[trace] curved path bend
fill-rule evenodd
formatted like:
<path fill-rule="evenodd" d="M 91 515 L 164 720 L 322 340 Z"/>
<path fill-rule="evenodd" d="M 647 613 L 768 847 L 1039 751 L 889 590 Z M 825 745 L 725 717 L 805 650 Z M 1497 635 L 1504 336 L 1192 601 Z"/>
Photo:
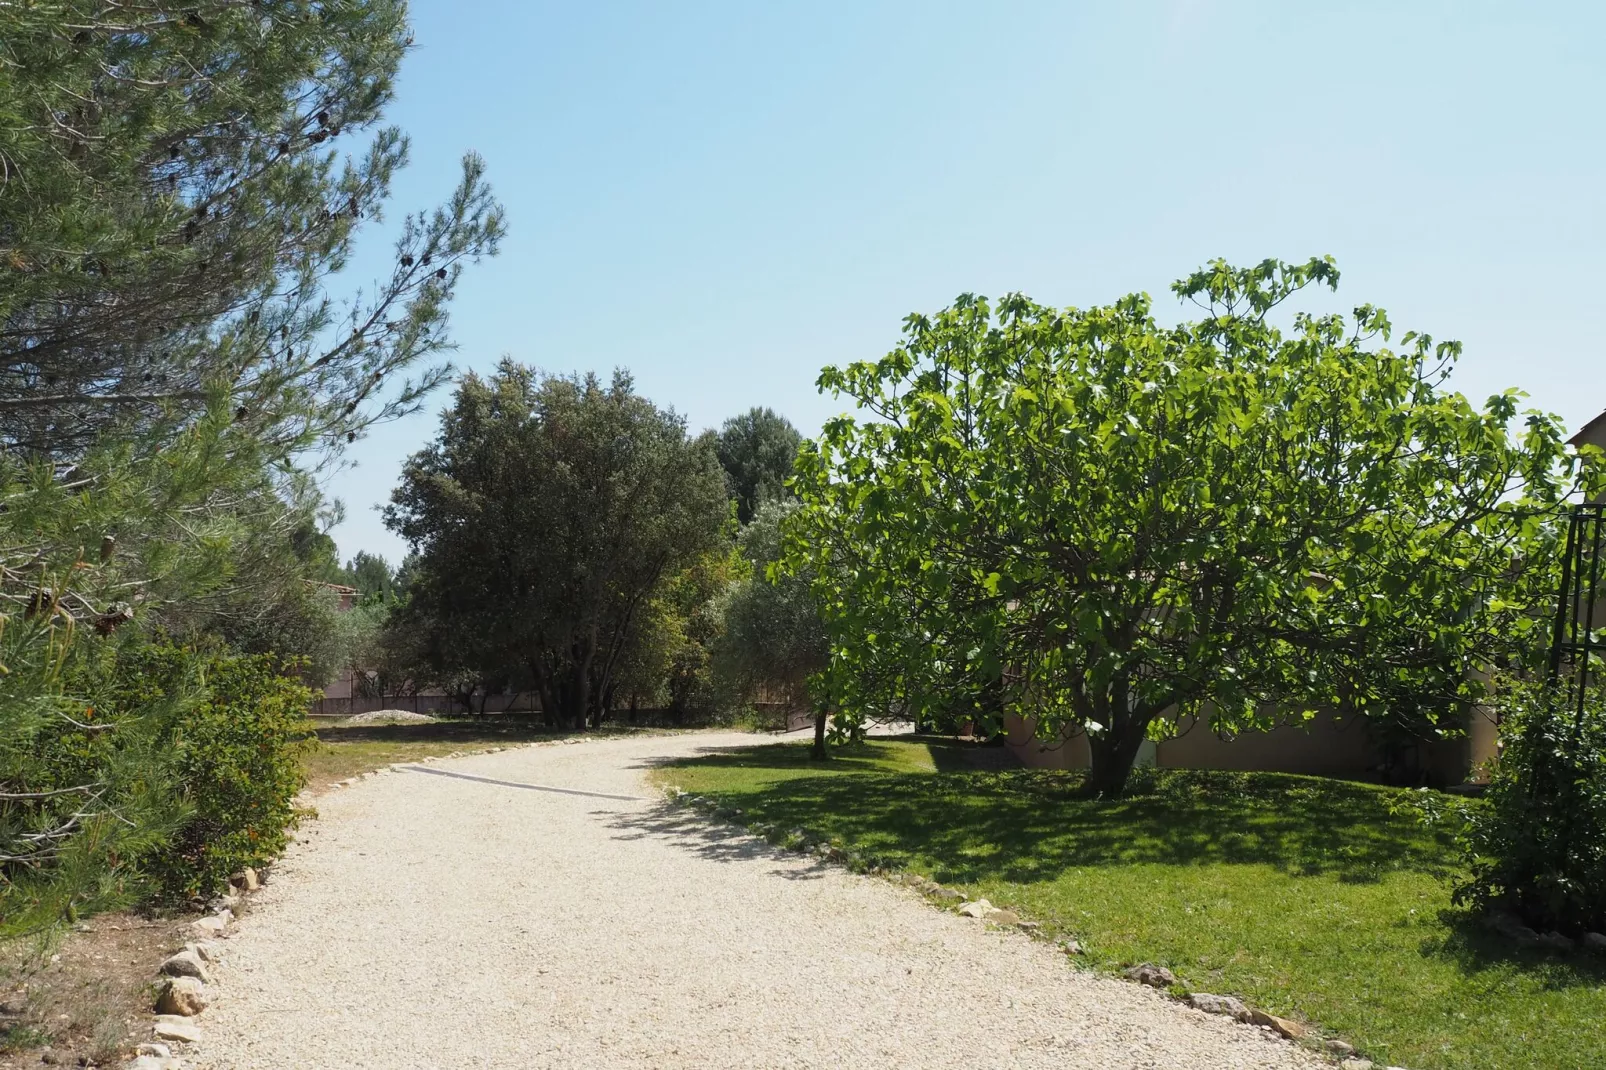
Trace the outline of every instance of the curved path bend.
<path fill-rule="evenodd" d="M 643 779 L 653 760 L 753 741 L 733 734 L 648 737 L 520 748 L 375 777 L 318 798 L 319 820 L 309 823 L 228 940 L 193 1065 L 221 1070 L 434 1070 L 438 1068 L 959 1068 L 1010 1067 L 1312 1070 L 1330 1065 L 1262 1032 L 1174 1004 L 1152 990 L 1070 968 L 1052 947 L 930 907 L 911 891 L 786 852 L 658 803 Z"/>

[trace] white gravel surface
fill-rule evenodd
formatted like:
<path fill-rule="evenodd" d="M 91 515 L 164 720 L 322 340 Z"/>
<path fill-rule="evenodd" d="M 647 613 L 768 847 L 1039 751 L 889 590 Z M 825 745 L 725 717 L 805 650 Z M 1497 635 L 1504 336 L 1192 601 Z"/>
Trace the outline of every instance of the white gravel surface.
<path fill-rule="evenodd" d="M 439 718 L 418 712 L 396 709 L 387 709 L 352 715 L 337 722 L 339 726 L 389 725 L 406 724 L 423 724 L 436 723 Z"/>
<path fill-rule="evenodd" d="M 653 760 L 713 746 L 751 744 L 750 735 L 681 735 L 523 748 L 374 777 L 316 800 L 321 815 L 277 866 L 228 941 L 191 1065 L 239 1070 L 272 1068 L 789 1067 L 1317 1068 L 1331 1065 L 1265 1033 L 1179 1006 L 1151 990 L 1073 968 L 1050 946 L 933 908 L 911 891 L 778 850 L 655 801 L 642 776 Z M 519 784 L 598 794 L 568 794 Z"/>

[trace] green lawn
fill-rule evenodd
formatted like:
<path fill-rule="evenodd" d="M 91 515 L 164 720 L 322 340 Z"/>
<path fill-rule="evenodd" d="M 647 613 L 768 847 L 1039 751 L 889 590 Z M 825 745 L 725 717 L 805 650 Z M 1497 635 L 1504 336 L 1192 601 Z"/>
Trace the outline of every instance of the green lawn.
<path fill-rule="evenodd" d="M 417 724 L 343 726 L 336 724 L 317 725 L 314 730 L 319 744 L 302 759 L 309 787 L 318 791 L 341 779 L 394 763 L 495 746 L 507 746 L 558 735 L 521 720 L 479 719 L 443 720 L 435 723 Z"/>
<path fill-rule="evenodd" d="M 1114 803 L 1071 798 L 1075 775 L 1017 770 L 990 772 L 971 768 L 959 743 L 925 740 L 864 743 L 819 767 L 808 761 L 805 744 L 759 746 L 678 763 L 657 773 L 660 781 L 743 809 L 743 822 L 802 827 L 891 866 L 921 873 L 1039 921 L 1049 935 L 1075 936 L 1087 949 L 1086 961 L 1107 969 L 1146 960 L 1168 966 L 1193 990 L 1233 994 L 1277 1014 L 1313 1022 L 1378 1062 L 1417 1069 L 1606 1067 L 1606 961 L 1525 951 L 1465 920 L 1449 901 L 1455 854 L 1446 837 L 1389 810 L 1397 790 L 1347 782 L 1278 775 L 1167 771 L 1147 791 Z"/>
<path fill-rule="evenodd" d="M 318 744 L 303 758 L 303 767 L 310 789 L 321 790 L 340 780 L 397 762 L 417 761 L 427 757 L 440 757 L 457 751 L 472 752 L 492 747 L 561 739 L 576 735 L 596 737 L 669 732 L 675 729 L 610 725 L 580 733 L 553 730 L 524 719 L 497 717 L 446 719 L 434 723 L 354 726 L 335 724 L 313 725 Z"/>

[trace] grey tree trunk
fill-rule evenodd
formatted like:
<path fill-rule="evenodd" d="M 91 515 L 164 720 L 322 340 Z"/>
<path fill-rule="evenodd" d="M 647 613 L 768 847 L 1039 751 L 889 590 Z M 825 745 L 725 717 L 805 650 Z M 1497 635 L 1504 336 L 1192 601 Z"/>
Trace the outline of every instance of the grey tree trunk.
<path fill-rule="evenodd" d="M 826 741 L 826 731 L 828 714 L 826 710 L 822 708 L 816 711 L 814 723 L 814 738 L 810 756 L 812 760 L 825 760 L 828 756 Z"/>

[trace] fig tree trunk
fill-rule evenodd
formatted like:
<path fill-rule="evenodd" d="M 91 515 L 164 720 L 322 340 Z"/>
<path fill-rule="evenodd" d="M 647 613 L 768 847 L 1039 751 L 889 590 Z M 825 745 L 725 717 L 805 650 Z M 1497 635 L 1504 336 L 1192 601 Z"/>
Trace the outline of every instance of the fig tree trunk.
<path fill-rule="evenodd" d="M 1092 798 L 1116 798 L 1124 792 L 1134 761 L 1146 737 L 1147 727 L 1152 718 L 1123 714 L 1106 713 L 1104 722 L 1109 728 L 1096 735 L 1089 733 L 1090 765 L 1082 790 L 1084 796 Z"/>
<path fill-rule="evenodd" d="M 828 713 L 823 707 L 815 712 L 814 727 L 814 738 L 810 756 L 811 760 L 825 760 L 828 756 L 826 741 L 826 732 Z"/>

